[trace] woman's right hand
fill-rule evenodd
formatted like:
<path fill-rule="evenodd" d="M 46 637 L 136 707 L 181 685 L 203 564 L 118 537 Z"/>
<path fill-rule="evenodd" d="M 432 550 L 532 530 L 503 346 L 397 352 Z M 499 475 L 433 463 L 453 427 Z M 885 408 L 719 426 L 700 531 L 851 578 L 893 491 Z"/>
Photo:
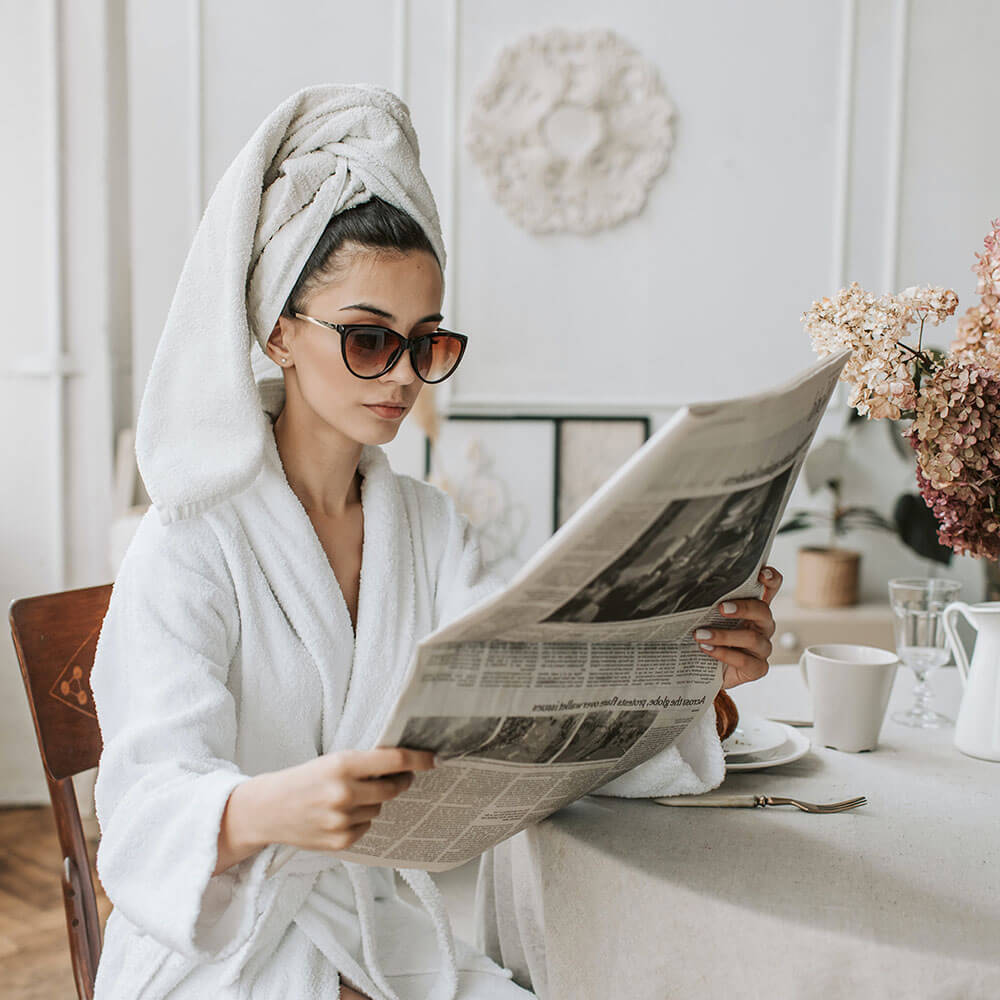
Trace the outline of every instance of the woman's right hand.
<path fill-rule="evenodd" d="M 302 764 L 266 774 L 268 786 L 262 789 L 270 806 L 266 814 L 259 817 L 260 833 L 267 843 L 279 842 L 314 850 L 338 851 L 347 849 L 366 832 L 383 804 L 409 788 L 416 772 L 434 768 L 434 754 L 430 751 L 395 748 L 379 748 L 372 750 L 350 750 L 328 753 Z"/>

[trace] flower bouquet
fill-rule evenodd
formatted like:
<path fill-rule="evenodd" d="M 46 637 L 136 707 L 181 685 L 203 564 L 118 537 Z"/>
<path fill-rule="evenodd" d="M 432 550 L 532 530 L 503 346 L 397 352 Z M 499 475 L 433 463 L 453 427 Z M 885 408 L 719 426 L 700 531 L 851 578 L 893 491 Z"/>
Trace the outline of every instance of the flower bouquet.
<path fill-rule="evenodd" d="M 840 378 L 851 385 L 849 404 L 870 419 L 910 420 L 903 435 L 916 453 L 916 479 L 920 494 L 938 521 L 938 541 L 949 549 L 995 563 L 1000 557 L 1000 270 L 1000 219 L 995 221 L 973 268 L 978 277 L 979 301 L 959 318 L 956 335 L 947 353 L 923 346 L 925 324 L 938 325 L 955 313 L 959 301 L 954 291 L 938 287 L 911 287 L 899 293 L 876 296 L 855 283 L 831 297 L 817 300 L 801 319 L 820 357 L 847 348 L 852 352 Z"/>

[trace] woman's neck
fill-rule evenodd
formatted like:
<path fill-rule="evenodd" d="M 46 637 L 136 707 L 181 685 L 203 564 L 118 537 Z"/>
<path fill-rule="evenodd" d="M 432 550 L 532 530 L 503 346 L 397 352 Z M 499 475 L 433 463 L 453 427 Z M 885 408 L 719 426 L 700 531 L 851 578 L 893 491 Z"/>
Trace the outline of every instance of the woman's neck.
<path fill-rule="evenodd" d="M 287 481 L 307 512 L 328 517 L 342 516 L 349 507 L 361 502 L 359 463 L 363 446 L 359 443 L 338 440 L 335 432 L 324 434 L 308 424 L 287 401 L 274 423 L 274 437 Z"/>

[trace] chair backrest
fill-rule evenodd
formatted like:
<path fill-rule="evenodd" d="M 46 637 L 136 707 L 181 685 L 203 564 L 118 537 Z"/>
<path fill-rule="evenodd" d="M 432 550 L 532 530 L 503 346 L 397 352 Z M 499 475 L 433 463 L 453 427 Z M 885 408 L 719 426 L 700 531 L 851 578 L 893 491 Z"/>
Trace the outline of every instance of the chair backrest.
<path fill-rule="evenodd" d="M 110 601 L 112 584 L 98 586 L 19 599 L 10 604 L 9 620 L 47 780 L 63 857 L 62 884 L 72 964 L 79 1000 L 91 1000 L 101 948 L 101 928 L 85 839 L 71 776 L 97 766 L 103 746 L 89 682 L 100 629 Z"/>

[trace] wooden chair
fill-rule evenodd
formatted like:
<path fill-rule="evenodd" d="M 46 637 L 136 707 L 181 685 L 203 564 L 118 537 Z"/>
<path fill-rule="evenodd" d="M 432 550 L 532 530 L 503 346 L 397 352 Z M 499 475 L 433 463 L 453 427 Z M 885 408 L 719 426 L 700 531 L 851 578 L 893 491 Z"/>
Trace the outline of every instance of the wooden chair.
<path fill-rule="evenodd" d="M 89 682 L 100 629 L 110 601 L 112 584 L 20 599 L 10 605 L 9 620 L 45 771 L 63 858 L 62 886 L 73 971 L 79 1000 L 92 1000 L 102 941 L 95 891 L 72 776 L 98 765 L 102 742 Z"/>

